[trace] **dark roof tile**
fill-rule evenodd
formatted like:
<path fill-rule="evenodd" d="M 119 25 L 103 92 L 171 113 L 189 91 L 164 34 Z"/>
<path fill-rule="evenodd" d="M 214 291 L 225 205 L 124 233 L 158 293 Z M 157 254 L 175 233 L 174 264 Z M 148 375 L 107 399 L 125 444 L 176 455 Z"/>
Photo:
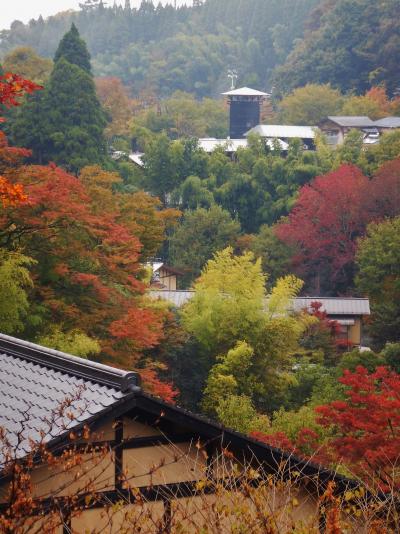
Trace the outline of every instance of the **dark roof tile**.
<path fill-rule="evenodd" d="M 138 390 L 138 378 L 136 374 L 116 369 L 49 349 L 0 334 L 0 426 L 4 427 L 12 444 L 17 444 L 17 435 L 22 431 L 23 440 L 19 447 L 18 454 L 23 455 L 30 450 L 29 440 L 42 440 L 41 432 L 45 433 L 46 442 L 65 433 L 69 429 L 97 415 L 133 392 L 132 388 Z M 61 417 L 56 413 L 67 398 L 72 401 Z M 68 412 L 73 416 L 72 420 L 67 416 Z"/>

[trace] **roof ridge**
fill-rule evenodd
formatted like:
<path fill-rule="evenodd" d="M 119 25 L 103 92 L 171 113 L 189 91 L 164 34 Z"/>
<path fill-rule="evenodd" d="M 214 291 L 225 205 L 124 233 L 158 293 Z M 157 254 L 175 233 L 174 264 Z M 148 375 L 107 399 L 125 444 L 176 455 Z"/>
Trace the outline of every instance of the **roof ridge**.
<path fill-rule="evenodd" d="M 333 297 L 327 296 L 329 297 L 319 296 L 315 297 L 311 296 L 298 296 L 300 297 L 295 297 L 295 299 L 310 299 L 316 300 L 321 299 L 328 300 L 369 300 L 369 298 L 367 297 Z"/>
<path fill-rule="evenodd" d="M 131 371 L 127 371 L 89 360 L 56 350 L 0 333 L 0 349 L 6 353 L 49 368 L 53 369 L 120 390 L 121 392 L 136 391 L 140 390 L 140 377 L 138 373 Z"/>

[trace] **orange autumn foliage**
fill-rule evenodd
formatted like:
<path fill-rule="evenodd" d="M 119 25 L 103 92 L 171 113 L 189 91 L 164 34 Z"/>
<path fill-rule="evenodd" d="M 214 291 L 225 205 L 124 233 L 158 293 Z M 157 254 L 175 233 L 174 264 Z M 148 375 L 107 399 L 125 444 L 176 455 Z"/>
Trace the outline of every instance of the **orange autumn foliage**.
<path fill-rule="evenodd" d="M 6 73 L 0 77 L 0 104 L 6 108 L 20 105 L 20 99 L 25 95 L 41 88 L 42 87 L 15 74 L 10 73 Z M 5 177 L 0 175 L 0 201 L 3 206 L 12 205 L 16 205 L 27 201 L 27 197 L 23 190 L 22 184 L 11 184 Z M 3 158 L 7 156 L 10 161 L 16 156 L 20 155 L 25 156 L 30 153 L 23 149 L 13 148 L 8 146 L 7 139 L 3 132 L 0 132 L 0 150 L 3 154 Z M 0 123 L 5 119 L 0 116 Z"/>

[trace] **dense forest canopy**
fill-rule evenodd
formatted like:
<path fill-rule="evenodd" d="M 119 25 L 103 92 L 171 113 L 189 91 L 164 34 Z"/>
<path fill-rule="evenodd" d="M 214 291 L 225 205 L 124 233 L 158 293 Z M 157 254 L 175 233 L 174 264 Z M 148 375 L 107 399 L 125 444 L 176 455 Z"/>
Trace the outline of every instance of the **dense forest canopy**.
<path fill-rule="evenodd" d="M 304 39 L 298 42 L 282 68 L 277 69 L 275 80 L 279 87 L 286 92 L 310 82 L 319 83 L 329 83 L 343 91 L 363 92 L 372 85 L 385 84 L 390 94 L 396 94 L 400 86 L 400 76 L 398 68 L 400 53 L 400 42 L 398 16 L 400 6 L 398 0 L 325 0 L 313 13 L 308 22 L 308 27 Z"/>
<path fill-rule="evenodd" d="M 152 1 L 143 1 L 139 8 L 130 8 L 128 2 L 126 6 L 103 7 L 102 2 L 90 2 L 96 7 L 84 8 L 78 12 L 64 12 L 45 20 L 40 17 L 26 25 L 15 20 L 10 29 L 0 33 L 0 54 L 3 55 L 18 46 L 31 46 L 43 57 L 53 57 L 60 39 L 74 22 L 87 43 L 92 59 L 95 76 L 117 76 L 135 92 L 151 88 L 158 94 L 167 95 L 177 90 L 184 90 L 200 96 L 214 96 L 227 85 L 227 68 L 238 69 L 241 84 L 267 88 L 270 84 L 271 74 L 274 68 L 285 60 L 291 50 L 296 39 L 301 38 L 305 22 L 319 0 L 245 0 L 209 0 L 202 5 L 193 7 L 182 6 L 175 9 L 170 5 L 155 7 Z"/>

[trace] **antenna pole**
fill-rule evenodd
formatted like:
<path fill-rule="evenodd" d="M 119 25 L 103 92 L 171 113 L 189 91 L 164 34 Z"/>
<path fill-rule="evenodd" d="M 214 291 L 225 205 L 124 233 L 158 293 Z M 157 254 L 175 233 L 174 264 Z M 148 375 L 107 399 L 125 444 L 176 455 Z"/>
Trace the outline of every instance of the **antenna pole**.
<path fill-rule="evenodd" d="M 233 90 L 235 89 L 236 81 L 238 77 L 238 74 L 236 70 L 234 69 L 229 69 L 228 72 L 227 76 L 231 79 L 231 90 Z"/>

